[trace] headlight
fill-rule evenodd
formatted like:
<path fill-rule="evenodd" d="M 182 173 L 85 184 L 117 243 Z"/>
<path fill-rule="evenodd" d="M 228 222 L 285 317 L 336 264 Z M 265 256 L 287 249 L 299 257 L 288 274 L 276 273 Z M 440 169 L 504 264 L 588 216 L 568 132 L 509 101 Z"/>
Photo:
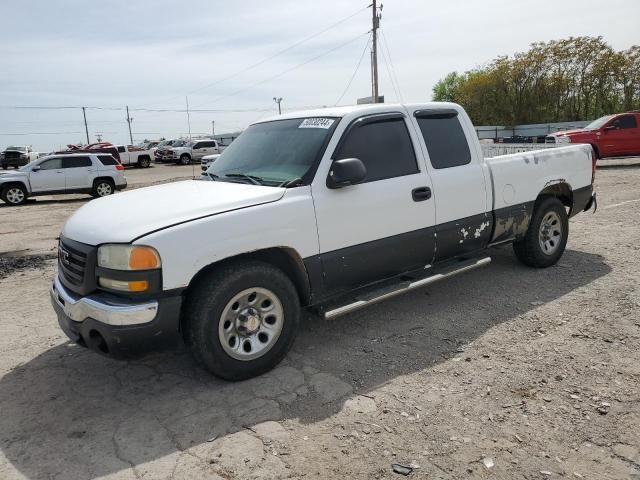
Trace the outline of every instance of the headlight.
<path fill-rule="evenodd" d="M 98 253 L 98 264 L 100 267 L 118 270 L 147 270 L 161 268 L 161 263 L 160 256 L 154 248 L 146 246 L 116 244 L 99 246 Z"/>
<path fill-rule="evenodd" d="M 556 143 L 561 144 L 566 144 L 570 143 L 570 138 L 566 136 L 560 136 L 556 137 Z"/>

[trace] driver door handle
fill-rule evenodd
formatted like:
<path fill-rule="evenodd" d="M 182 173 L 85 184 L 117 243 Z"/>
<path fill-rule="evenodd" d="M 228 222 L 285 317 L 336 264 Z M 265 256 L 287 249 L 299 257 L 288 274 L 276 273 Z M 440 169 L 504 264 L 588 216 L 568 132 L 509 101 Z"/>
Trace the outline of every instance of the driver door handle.
<path fill-rule="evenodd" d="M 412 196 L 413 200 L 417 202 L 427 200 L 431 198 L 432 194 L 431 190 L 430 188 L 425 186 L 426 187 L 419 187 L 412 190 Z"/>

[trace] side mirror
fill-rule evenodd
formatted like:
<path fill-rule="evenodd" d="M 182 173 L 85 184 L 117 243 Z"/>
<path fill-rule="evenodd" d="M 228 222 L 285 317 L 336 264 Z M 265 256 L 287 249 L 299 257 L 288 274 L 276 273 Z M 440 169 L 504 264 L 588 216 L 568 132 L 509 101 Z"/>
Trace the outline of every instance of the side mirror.
<path fill-rule="evenodd" d="M 40 170 L 42 168 L 38 165 L 34 166 L 31 169 L 32 172 L 36 172 Z"/>
<path fill-rule="evenodd" d="M 354 158 L 347 158 L 334 161 L 330 170 L 327 180 L 327 184 L 328 188 L 335 189 L 359 183 L 363 181 L 366 177 L 366 168 L 361 160 Z"/>
<path fill-rule="evenodd" d="M 607 131 L 616 130 L 617 128 L 617 126 L 613 125 L 609 125 L 603 128 L 605 129 L 603 130 Z"/>

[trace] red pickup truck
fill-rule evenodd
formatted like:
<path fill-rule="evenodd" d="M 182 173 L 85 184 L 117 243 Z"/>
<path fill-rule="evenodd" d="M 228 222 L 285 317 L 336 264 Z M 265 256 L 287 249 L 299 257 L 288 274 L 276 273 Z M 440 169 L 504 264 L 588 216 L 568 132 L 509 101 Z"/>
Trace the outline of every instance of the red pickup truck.
<path fill-rule="evenodd" d="M 563 144 L 576 143 L 591 144 L 598 158 L 630 156 L 640 155 L 640 111 L 604 116 L 594 121 L 582 129 L 557 132 L 546 137 L 546 143 L 554 143 Z"/>

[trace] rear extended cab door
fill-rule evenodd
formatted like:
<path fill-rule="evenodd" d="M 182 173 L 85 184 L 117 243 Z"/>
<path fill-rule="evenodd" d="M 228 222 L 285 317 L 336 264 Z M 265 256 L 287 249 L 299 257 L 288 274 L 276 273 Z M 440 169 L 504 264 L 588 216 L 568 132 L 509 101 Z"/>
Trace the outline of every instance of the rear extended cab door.
<path fill-rule="evenodd" d="M 453 104 L 437 104 L 432 107 L 418 106 L 408 106 L 409 117 L 419 135 L 419 145 L 426 160 L 427 167 L 433 184 L 433 196 L 436 210 L 435 227 L 437 237 L 435 262 L 441 261 L 476 251 L 485 248 L 490 240 L 492 225 L 490 179 L 488 170 L 482 160 L 482 152 L 473 126 L 465 111 L 460 106 Z"/>
<path fill-rule="evenodd" d="M 316 217 L 320 250 L 318 260 L 324 294 L 330 296 L 416 269 L 422 269 L 432 264 L 435 248 L 434 226 L 435 208 L 430 194 L 432 186 L 418 143 L 418 136 L 407 117 L 406 110 L 381 106 L 364 112 L 352 112 L 341 119 L 326 150 L 312 183 L 312 192 Z M 368 170 L 364 182 L 339 188 L 330 188 L 326 182 L 334 161 L 342 158 L 359 158 Z M 327 128 L 336 120 L 326 119 Z"/>

